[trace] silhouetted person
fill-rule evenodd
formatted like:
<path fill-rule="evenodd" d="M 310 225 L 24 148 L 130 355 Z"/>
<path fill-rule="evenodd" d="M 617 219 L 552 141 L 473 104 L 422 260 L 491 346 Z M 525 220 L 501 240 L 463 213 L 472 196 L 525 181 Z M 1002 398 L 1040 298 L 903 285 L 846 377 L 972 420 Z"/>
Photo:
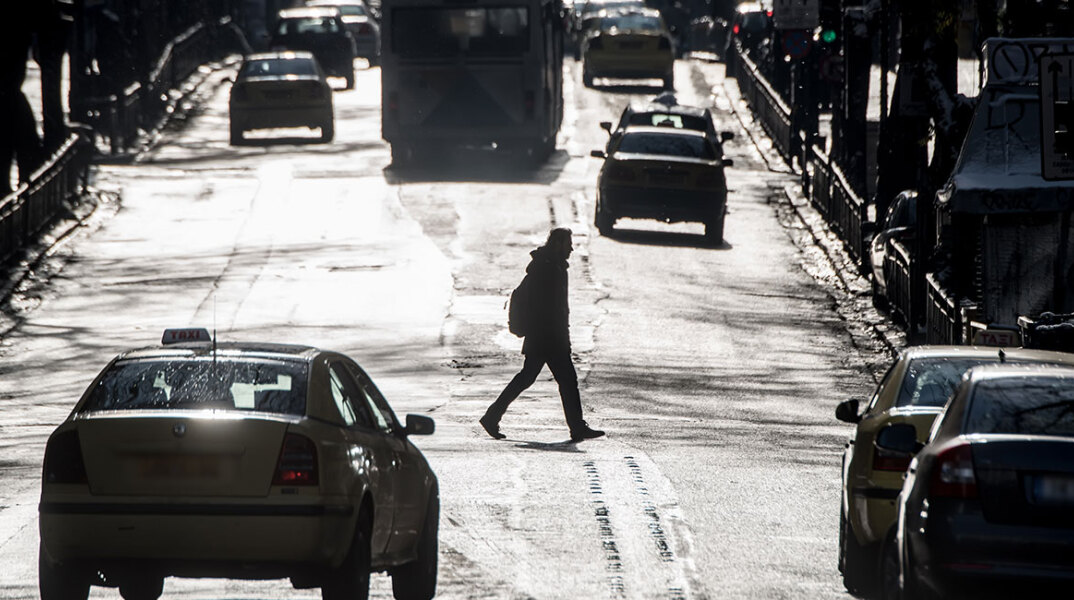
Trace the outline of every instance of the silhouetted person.
<path fill-rule="evenodd" d="M 529 278 L 528 323 L 522 352 L 525 356 L 523 368 L 511 381 L 479 421 L 489 435 L 499 440 L 507 437 L 499 431 L 499 423 L 510 403 L 535 382 L 543 367 L 547 364 L 557 382 L 571 439 L 575 441 L 600 437 L 604 432 L 590 428 L 583 419 L 576 371 L 572 361 L 569 328 L 568 286 L 567 261 L 573 249 L 570 228 L 556 228 L 550 232 L 545 245 L 531 252 L 532 260 L 526 270 Z"/>
<path fill-rule="evenodd" d="M 71 16 L 63 14 L 55 0 L 40 2 L 37 28 L 33 51 L 33 55 L 41 70 L 42 111 L 44 147 L 47 154 L 53 152 L 63 143 L 67 136 L 67 131 L 62 100 L 62 74 L 63 58 L 67 50 L 67 42 L 71 25 Z"/>
<path fill-rule="evenodd" d="M 19 181 L 28 181 L 31 173 L 42 163 L 41 143 L 37 132 L 36 121 L 28 101 L 21 88 L 24 82 L 32 32 L 21 19 L 16 18 L 22 11 L 16 11 L 13 16 L 0 20 L 0 196 L 10 193 L 10 170 L 13 157 L 17 161 Z"/>

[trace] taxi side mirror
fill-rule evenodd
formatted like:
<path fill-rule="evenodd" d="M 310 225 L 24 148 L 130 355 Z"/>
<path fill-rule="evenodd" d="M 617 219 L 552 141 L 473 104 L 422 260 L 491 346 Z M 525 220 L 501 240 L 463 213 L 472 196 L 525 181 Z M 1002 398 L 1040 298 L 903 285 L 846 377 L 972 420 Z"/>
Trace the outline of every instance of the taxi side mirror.
<path fill-rule="evenodd" d="M 591 157 L 600 158 L 606 158 L 606 154 L 604 151 L 600 150 L 592 150 L 590 154 Z"/>
<path fill-rule="evenodd" d="M 403 433 L 408 436 L 415 435 L 430 435 L 434 433 L 435 429 L 435 423 L 433 419 L 426 416 L 411 414 L 406 414 L 406 425 Z"/>
<path fill-rule="evenodd" d="M 861 422 L 861 416 L 858 411 L 860 402 L 858 399 L 850 399 L 839 404 L 836 408 L 835 415 L 838 420 L 849 423 L 855 424 Z"/>
<path fill-rule="evenodd" d="M 886 426 L 877 433 L 875 445 L 882 450 L 908 455 L 913 455 L 920 451 L 925 445 L 918 441 L 915 427 L 908 423 L 897 423 Z"/>
<path fill-rule="evenodd" d="M 599 126 L 610 134 L 611 134 L 611 131 L 612 123 L 608 121 L 604 121 L 599 123 Z"/>

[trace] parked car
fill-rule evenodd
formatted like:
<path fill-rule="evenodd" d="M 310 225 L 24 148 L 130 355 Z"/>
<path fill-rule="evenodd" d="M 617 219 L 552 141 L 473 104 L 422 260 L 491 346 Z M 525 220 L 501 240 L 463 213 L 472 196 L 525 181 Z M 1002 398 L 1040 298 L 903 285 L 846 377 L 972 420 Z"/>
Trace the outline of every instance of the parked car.
<path fill-rule="evenodd" d="M 355 40 L 356 56 L 367 60 L 370 66 L 378 65 L 380 60 L 380 29 L 378 20 L 365 2 L 361 0 L 306 0 L 306 6 L 315 7 L 334 7 L 339 9 L 344 24 Z"/>
<path fill-rule="evenodd" d="M 716 149 L 718 156 L 723 156 L 722 143 L 734 139 L 734 133 L 725 131 L 717 133 L 710 108 L 680 105 L 672 92 L 667 92 L 655 98 L 649 103 L 644 105 L 636 105 L 628 104 L 623 110 L 616 125 L 609 121 L 599 122 L 600 127 L 610 134 L 606 150 L 607 152 L 629 126 L 654 126 L 671 127 L 703 132 Z"/>
<path fill-rule="evenodd" d="M 869 243 L 869 258 L 872 276 L 871 286 L 874 305 L 879 307 L 886 305 L 887 281 L 884 270 L 885 258 L 890 250 L 890 241 L 896 241 L 912 246 L 916 231 L 917 209 L 917 191 L 907 190 L 896 195 L 878 225 L 877 231 Z"/>
<path fill-rule="evenodd" d="M 704 132 L 668 127 L 629 126 L 607 151 L 593 150 L 591 156 L 605 159 L 598 176 L 595 224 L 602 235 L 610 235 L 617 219 L 623 217 L 656 219 L 667 222 L 698 221 L 704 223 L 706 236 L 713 243 L 722 242 L 727 199 L 727 192 L 724 168 L 733 164 L 732 160 L 722 158 Z"/>
<path fill-rule="evenodd" d="M 912 461 L 898 501 L 898 536 L 885 565 L 897 562 L 902 597 L 909 598 L 948 598 L 954 595 L 1003 597 L 1067 598 L 1074 569 L 1074 368 L 1008 365 L 973 368 L 961 384 L 925 445 Z M 888 446 L 894 452 L 913 451 L 921 446 L 908 432 L 890 439 Z"/>
<path fill-rule="evenodd" d="M 582 57 L 582 46 L 587 34 L 599 24 L 602 13 L 607 16 L 621 11 L 642 10 L 647 9 L 644 0 L 587 0 L 574 3 L 571 15 L 571 29 L 572 47 L 575 59 L 579 61 Z"/>
<path fill-rule="evenodd" d="M 724 40 L 721 56 L 725 62 L 733 61 L 734 54 L 733 47 L 736 42 L 748 56 L 755 57 L 764 46 L 770 42 L 770 37 L 773 30 L 772 15 L 772 9 L 758 2 L 743 2 L 737 5 L 728 26 L 729 31 Z"/>
<path fill-rule="evenodd" d="M 256 53 L 245 57 L 230 90 L 229 101 L 229 120 L 230 144 L 237 145 L 244 141 L 243 135 L 246 130 L 283 127 L 301 127 L 320 128 L 321 141 L 328 142 L 334 138 L 334 121 L 332 91 L 323 72 L 313 55 L 308 52 Z"/>
<path fill-rule="evenodd" d="M 591 88 L 596 77 L 635 78 L 660 78 L 665 89 L 672 89 L 674 84 L 674 65 L 675 57 L 672 38 L 659 12 L 652 8 L 634 11 L 617 13 L 601 17 L 598 27 L 588 32 L 582 44 L 583 66 L 583 84 Z"/>
<path fill-rule="evenodd" d="M 344 77 L 346 89 L 353 89 L 355 80 L 353 61 L 357 52 L 354 38 L 345 25 L 340 10 L 334 7 L 281 9 L 270 40 L 270 48 L 275 51 L 290 50 L 302 50 L 311 52 L 329 76 Z"/>
<path fill-rule="evenodd" d="M 368 374 L 353 360 L 341 354 L 307 346 L 250 342 L 218 342 L 203 329 L 166 330 L 163 345 L 123 352 L 104 367 L 47 442 L 41 483 L 39 583 L 42 600 L 86 599 L 91 585 L 117 586 L 124 599 L 158 599 L 165 577 L 232 577 L 246 579 L 289 579 L 294 588 L 320 588 L 325 600 L 367 597 L 371 571 L 388 571 L 396 598 L 428 600 L 436 594 L 439 506 L 438 479 L 410 437 L 434 433 L 434 422 L 426 416 L 408 415 L 402 425 Z"/>
<path fill-rule="evenodd" d="M 836 409 L 837 419 L 856 425 L 854 435 L 846 444 L 842 460 L 842 492 L 841 497 L 838 564 L 846 588 L 854 593 L 868 592 L 879 580 L 879 559 L 884 543 L 894 539 L 896 520 L 896 499 L 903 484 L 903 476 L 912 458 L 912 453 L 889 450 L 887 440 L 899 436 L 912 436 L 922 443 L 927 440 L 931 427 L 968 370 L 977 366 L 1005 362 L 1011 364 L 1041 364 L 1074 366 L 1074 354 L 1013 348 L 1005 349 L 964 346 L 915 346 L 902 351 L 889 368 L 863 411 L 859 412 L 861 401 L 854 399 L 842 402 Z"/>

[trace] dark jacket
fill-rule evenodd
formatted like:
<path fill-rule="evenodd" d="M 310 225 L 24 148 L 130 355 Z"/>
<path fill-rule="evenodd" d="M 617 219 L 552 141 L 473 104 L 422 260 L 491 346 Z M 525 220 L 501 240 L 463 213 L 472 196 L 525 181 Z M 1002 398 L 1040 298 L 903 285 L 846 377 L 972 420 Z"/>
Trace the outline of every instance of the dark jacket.
<path fill-rule="evenodd" d="M 570 352 L 567 261 L 553 256 L 552 252 L 543 246 L 531 252 L 532 260 L 526 270 L 530 279 L 529 286 L 530 292 L 529 305 L 530 309 L 529 332 L 525 338 L 522 350 L 523 354 L 546 355 L 562 352 Z"/>

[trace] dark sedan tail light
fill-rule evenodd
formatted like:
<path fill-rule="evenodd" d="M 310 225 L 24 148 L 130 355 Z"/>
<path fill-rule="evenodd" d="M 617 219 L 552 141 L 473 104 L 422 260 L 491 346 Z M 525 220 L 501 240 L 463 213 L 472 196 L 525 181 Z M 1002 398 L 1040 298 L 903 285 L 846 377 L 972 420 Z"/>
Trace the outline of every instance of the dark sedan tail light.
<path fill-rule="evenodd" d="M 70 430 L 53 436 L 47 444 L 44 460 L 43 477 L 45 483 L 69 484 L 88 483 L 79 437 L 77 430 Z"/>
<path fill-rule="evenodd" d="M 318 82 L 311 82 L 307 86 L 307 94 L 309 98 L 314 99 L 322 97 L 324 94 L 324 87 L 322 83 Z"/>
<path fill-rule="evenodd" d="M 298 434 L 289 433 L 285 435 L 273 480 L 273 485 L 318 485 L 318 460 L 316 446 L 313 441 L 306 437 Z"/>
<path fill-rule="evenodd" d="M 659 49 L 663 50 L 667 50 L 671 49 L 671 42 L 669 38 L 665 37 L 661 37 L 659 44 Z"/>
<path fill-rule="evenodd" d="M 932 472 L 930 485 L 929 496 L 935 497 L 960 498 L 964 499 L 977 497 L 977 487 L 971 448 L 970 444 L 962 444 L 946 449 L 936 457 Z"/>
<path fill-rule="evenodd" d="M 720 184 L 721 179 L 719 173 L 715 172 L 702 172 L 697 177 L 696 182 L 699 187 L 707 188 L 716 187 Z"/>

